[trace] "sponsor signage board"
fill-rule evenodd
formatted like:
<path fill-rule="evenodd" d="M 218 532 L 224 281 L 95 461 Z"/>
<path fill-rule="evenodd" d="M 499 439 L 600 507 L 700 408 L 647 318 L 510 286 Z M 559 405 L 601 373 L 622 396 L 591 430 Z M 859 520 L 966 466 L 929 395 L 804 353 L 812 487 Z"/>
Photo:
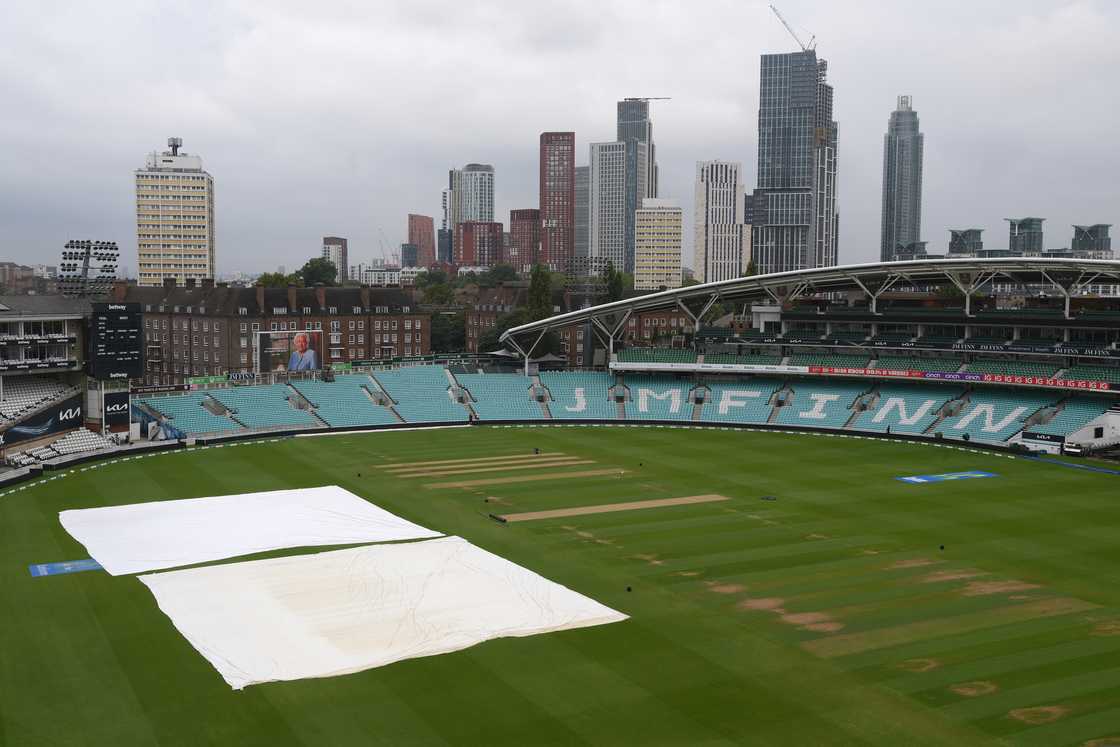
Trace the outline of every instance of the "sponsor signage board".
<path fill-rule="evenodd" d="M 103 422 L 108 426 L 128 425 L 130 421 L 130 395 L 128 391 L 105 392 L 103 398 L 104 418 Z"/>
<path fill-rule="evenodd" d="M 183 384 L 179 385 L 150 385 L 134 386 L 129 389 L 134 394 L 146 394 L 165 393 L 189 391 L 191 388 L 191 384 Z"/>
<path fill-rule="evenodd" d="M 1066 436 L 1047 433 L 1043 433 L 1024 431 L 1021 437 L 1025 440 L 1029 440 L 1053 443 L 1064 444 Z"/>
<path fill-rule="evenodd" d="M 280 331 L 258 331 L 256 369 L 258 373 L 277 372 L 313 371 L 322 369 L 323 356 L 322 330 L 278 330 Z"/>
<path fill-rule="evenodd" d="M 82 397 L 80 394 L 49 407 L 12 426 L 0 434 L 0 446 L 6 447 L 21 442 L 36 439 L 82 425 Z"/>

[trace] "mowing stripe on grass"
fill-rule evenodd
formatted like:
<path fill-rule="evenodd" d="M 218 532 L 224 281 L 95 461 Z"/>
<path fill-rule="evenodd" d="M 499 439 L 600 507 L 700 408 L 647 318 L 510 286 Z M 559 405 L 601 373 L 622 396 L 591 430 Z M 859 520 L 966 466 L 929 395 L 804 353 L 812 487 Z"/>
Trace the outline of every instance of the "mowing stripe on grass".
<path fill-rule="evenodd" d="M 802 644 L 805 649 L 824 658 L 831 658 L 909 643 L 940 636 L 966 632 L 1045 617 L 1064 615 L 1098 608 L 1096 604 L 1074 598 L 1051 598 L 1023 604 L 1002 607 L 976 612 L 829 637 L 806 642 Z"/>
<path fill-rule="evenodd" d="M 435 467 L 443 465 L 469 464 L 502 461 L 516 461 L 558 457 L 568 456 L 560 452 L 551 452 L 538 454 L 515 454 L 503 456 L 422 461 L 396 462 L 374 465 L 375 468 L 392 471 L 399 470 L 409 470 L 424 467 Z"/>
<path fill-rule="evenodd" d="M 517 483 L 611 475 L 621 475 L 626 474 L 626 470 L 610 469 L 601 469 L 571 472 L 555 472 L 536 475 L 528 475 L 498 478 L 491 478 L 475 480 L 432 483 L 424 484 L 423 487 L 429 489 L 470 487 Z"/>
<path fill-rule="evenodd" d="M 425 469 L 406 472 L 404 471 L 392 473 L 394 477 L 405 478 L 428 476 L 437 476 L 504 471 L 510 471 L 578 465 L 595 464 L 594 460 L 571 457 L 561 457 L 533 463 L 491 464 L 484 466 L 465 465 L 460 467 Z"/>
<path fill-rule="evenodd" d="M 642 501 L 594 505 L 570 508 L 517 513 L 504 515 L 500 517 L 508 522 L 516 522 L 626 511 L 723 501 L 730 500 L 727 496 L 713 494 Z"/>

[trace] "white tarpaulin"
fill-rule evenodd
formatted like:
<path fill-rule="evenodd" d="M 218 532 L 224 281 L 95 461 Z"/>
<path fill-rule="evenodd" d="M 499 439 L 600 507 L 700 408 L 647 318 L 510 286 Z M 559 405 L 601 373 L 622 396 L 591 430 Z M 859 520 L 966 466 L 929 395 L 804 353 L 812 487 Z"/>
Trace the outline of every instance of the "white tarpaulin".
<path fill-rule="evenodd" d="M 298 556 L 227 564 L 140 576 L 175 626 L 235 690 L 261 682 L 331 676 L 352 673 L 406 659 L 451 652 L 499 637 L 524 636 L 626 620 L 627 616 L 454 536 L 406 544 L 369 546 Z"/>
<path fill-rule="evenodd" d="M 442 535 L 398 517 L 335 485 L 313 488 L 252 493 L 64 511 L 59 514 L 63 526 L 112 576 L 183 566 L 283 548 L 365 543 L 437 537 Z"/>

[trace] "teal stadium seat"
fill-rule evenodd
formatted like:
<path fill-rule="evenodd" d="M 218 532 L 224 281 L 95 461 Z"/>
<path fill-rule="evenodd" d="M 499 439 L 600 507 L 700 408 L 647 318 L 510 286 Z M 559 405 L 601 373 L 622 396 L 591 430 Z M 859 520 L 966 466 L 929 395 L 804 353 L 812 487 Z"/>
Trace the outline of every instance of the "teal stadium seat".
<path fill-rule="evenodd" d="M 1021 392 L 986 388 L 979 388 L 972 393 L 969 401 L 957 416 L 945 420 L 938 428 L 949 438 L 960 439 L 966 434 L 973 440 L 995 443 L 1004 442 L 1022 429 L 1026 419 L 1043 407 L 1052 404 L 1059 395 L 1038 394 L 1027 390 Z"/>
<path fill-rule="evenodd" d="M 272 428 L 286 426 L 316 426 L 320 423 L 307 411 L 294 408 L 289 402 L 291 391 L 288 386 L 281 384 L 259 386 L 245 386 L 211 390 L 209 394 L 233 413 L 234 418 L 249 428 Z"/>
<path fill-rule="evenodd" d="M 701 412 L 701 421 L 706 422 L 714 422 L 759 424 L 766 423 L 772 412 L 772 406 L 768 403 L 774 392 L 783 386 L 783 382 L 777 379 L 753 378 L 742 382 L 707 384 L 709 391 Z"/>
<path fill-rule="evenodd" d="M 203 406 L 203 401 L 209 397 L 209 392 L 198 391 L 179 395 L 145 398 L 141 402 L 169 419 L 172 426 L 185 433 L 192 435 L 240 430 L 240 425 L 227 417 L 215 415 Z"/>
<path fill-rule="evenodd" d="M 469 420 L 468 410 L 448 396 L 450 386 L 443 366 L 414 366 L 405 368 L 374 372 L 373 377 L 381 387 L 394 401 L 396 410 L 406 422 L 422 423 L 441 422 L 465 422 Z"/>
<path fill-rule="evenodd" d="M 967 365 L 967 371 L 981 373 L 1019 376 L 1052 378 L 1059 368 L 1059 364 L 999 359 L 978 359 Z"/>
<path fill-rule="evenodd" d="M 861 413 L 852 424 L 852 428 L 868 431 L 885 432 L 889 427 L 892 433 L 921 434 L 936 421 L 938 411 L 948 402 L 962 395 L 962 390 L 949 386 L 940 386 L 905 384 L 884 384 L 879 387 L 879 399 L 875 406 Z"/>
<path fill-rule="evenodd" d="M 1047 423 L 1028 427 L 1028 431 L 1039 433 L 1061 436 L 1067 436 L 1084 427 L 1097 418 L 1109 411 L 1112 401 L 1100 398 L 1075 396 L 1069 399 L 1058 413 Z"/>
<path fill-rule="evenodd" d="M 777 365 L 781 363 L 782 359 L 782 355 L 749 354 L 737 355 L 734 353 L 712 353 L 704 355 L 704 362 L 707 363 L 727 365 Z"/>
<path fill-rule="evenodd" d="M 613 376 L 604 372 L 561 371 L 541 373 L 539 378 L 542 384 L 548 389 L 551 399 L 548 404 L 552 419 L 578 419 L 611 420 L 617 419 L 617 405 L 610 396 L 610 389 L 614 384 Z"/>
<path fill-rule="evenodd" d="M 963 361 L 951 358 L 887 356 L 882 356 L 877 359 L 876 368 L 888 370 L 908 370 L 938 372 L 957 372 Z"/>
<path fill-rule="evenodd" d="M 1120 386 L 1120 366 L 1107 366 L 1075 365 L 1067 369 L 1063 375 L 1065 379 L 1071 380 L 1094 381 L 1102 381 Z"/>
<path fill-rule="evenodd" d="M 790 356 L 788 365 L 795 366 L 812 366 L 858 368 L 866 368 L 870 360 L 870 355 L 866 353 L 842 354 L 838 353 L 832 354 L 821 354 L 795 354 Z"/>
<path fill-rule="evenodd" d="M 457 381 L 470 392 L 473 400 L 472 405 L 480 420 L 532 420 L 543 419 L 544 415 L 539 405 L 531 396 L 532 379 L 523 375 L 498 373 L 482 374 L 456 374 Z"/>
<path fill-rule="evenodd" d="M 616 355 L 619 362 L 669 363 L 694 363 L 698 360 L 695 351 L 675 348 L 655 348 L 631 347 L 621 351 Z"/>
<path fill-rule="evenodd" d="M 377 387 L 367 375 L 337 375 L 333 383 L 318 381 L 303 381 L 292 384 L 313 406 L 319 417 L 332 427 L 374 426 L 400 423 L 388 407 L 378 405 L 371 399 L 370 392 L 375 391 Z"/>
<path fill-rule="evenodd" d="M 780 408 L 776 423 L 820 427 L 842 428 L 853 413 L 851 408 L 857 396 L 866 391 L 872 384 L 854 384 L 838 382 L 803 380 L 798 380 L 790 383 L 794 393 L 790 403 Z"/>
<path fill-rule="evenodd" d="M 631 420 L 676 420 L 687 421 L 691 420 L 693 405 L 688 402 L 688 396 L 693 386 L 690 382 L 663 376 L 626 375 L 623 382 L 629 387 L 630 397 L 625 406 L 626 419 Z"/>

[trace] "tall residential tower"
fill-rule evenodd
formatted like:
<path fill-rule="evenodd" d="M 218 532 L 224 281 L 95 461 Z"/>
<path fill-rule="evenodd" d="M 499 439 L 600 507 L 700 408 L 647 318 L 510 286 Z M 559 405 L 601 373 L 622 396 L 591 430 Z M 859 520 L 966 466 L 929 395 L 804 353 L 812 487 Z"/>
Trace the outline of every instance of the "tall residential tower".
<path fill-rule="evenodd" d="M 694 276 L 700 282 L 712 282 L 741 277 L 745 272 L 751 256 L 750 224 L 745 221 L 744 187 L 741 178 L 741 166 L 738 162 L 705 161 L 697 163 L 693 224 Z"/>
<path fill-rule="evenodd" d="M 182 138 L 168 138 L 169 151 L 148 154 L 144 168 L 135 171 L 138 266 L 138 284 L 142 286 L 160 286 L 165 278 L 174 278 L 182 286 L 189 280 L 198 281 L 215 276 L 214 184 L 212 176 L 202 168 L 201 157 L 181 152 Z"/>
<path fill-rule="evenodd" d="M 539 255 L 533 259 L 556 271 L 566 271 L 574 252 L 575 214 L 575 132 L 545 132 L 540 135 L 539 192 Z"/>
<path fill-rule="evenodd" d="M 923 146 L 924 137 L 920 131 L 918 114 L 913 110 L 911 96 L 899 96 L 896 110 L 890 115 L 887 131 L 884 137 L 881 230 L 881 260 L 885 262 L 895 259 L 897 255 L 913 255 L 921 239 L 921 213 Z"/>
<path fill-rule="evenodd" d="M 827 62 L 818 58 L 812 49 L 800 52 L 763 55 L 761 59 L 760 103 L 758 119 L 758 185 L 752 200 L 753 239 L 752 252 L 759 273 L 765 273 L 837 265 L 837 242 L 838 220 L 836 200 L 837 156 L 837 125 L 833 118 L 833 89 L 827 82 Z"/>

